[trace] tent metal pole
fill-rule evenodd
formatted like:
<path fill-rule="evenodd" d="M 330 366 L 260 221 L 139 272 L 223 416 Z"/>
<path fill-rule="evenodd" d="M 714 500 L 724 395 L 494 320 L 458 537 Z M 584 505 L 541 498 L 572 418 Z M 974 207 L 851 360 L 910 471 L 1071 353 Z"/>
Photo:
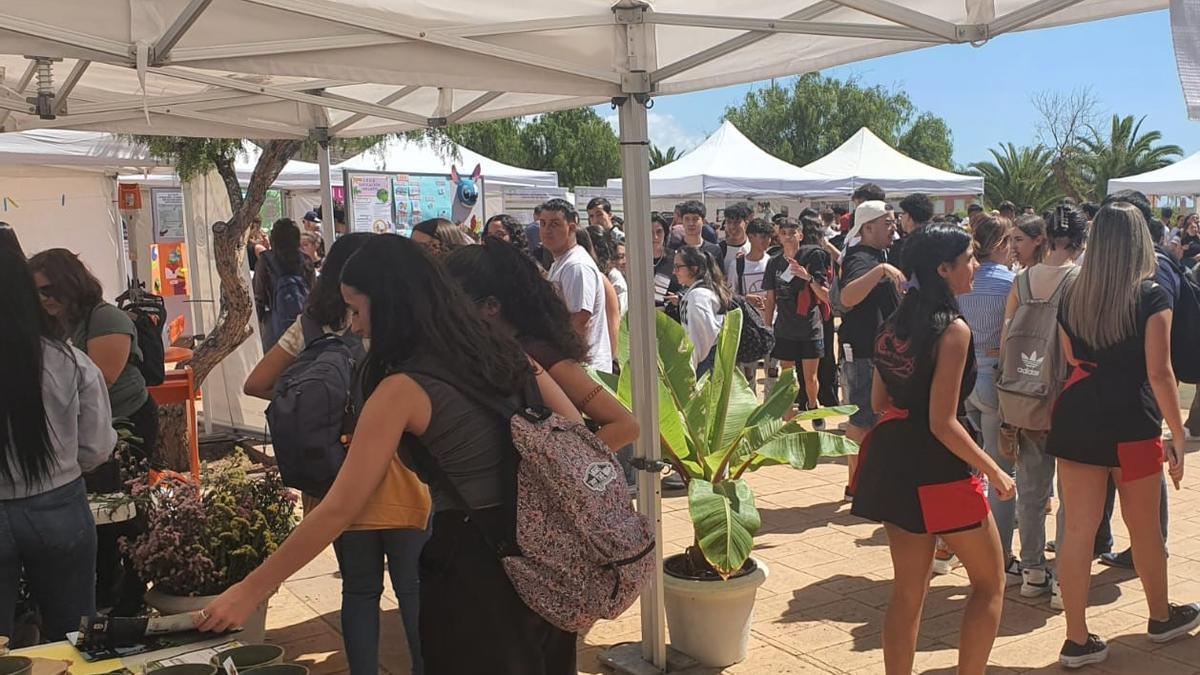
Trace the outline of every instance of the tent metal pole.
<path fill-rule="evenodd" d="M 629 300 L 630 361 L 633 410 L 641 428 L 635 455 L 649 460 L 660 460 L 658 413 L 658 376 L 653 277 L 653 252 L 650 223 L 650 197 L 647 111 L 645 105 L 631 97 L 623 99 L 619 107 L 623 202 L 626 223 L 630 293 Z M 641 596 L 642 658 L 663 670 L 666 666 L 665 619 L 663 607 L 661 489 L 658 472 L 638 471 L 638 509 L 650 519 L 655 532 L 656 544 L 654 553 L 656 574 Z"/>
<path fill-rule="evenodd" d="M 330 172 L 330 157 L 328 128 L 321 127 L 315 130 L 318 142 L 318 158 L 322 214 L 322 235 L 326 243 L 327 250 L 335 242 L 336 235 Z"/>

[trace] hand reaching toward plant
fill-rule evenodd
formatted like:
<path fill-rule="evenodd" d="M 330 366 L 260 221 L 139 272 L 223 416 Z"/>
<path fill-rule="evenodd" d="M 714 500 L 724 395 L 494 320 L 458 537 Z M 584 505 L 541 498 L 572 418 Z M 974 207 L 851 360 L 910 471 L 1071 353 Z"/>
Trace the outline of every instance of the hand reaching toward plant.
<path fill-rule="evenodd" d="M 256 597 L 253 591 L 242 582 L 233 585 L 197 614 L 197 629 L 204 632 L 224 633 L 241 627 L 254 610 L 264 599 Z"/>

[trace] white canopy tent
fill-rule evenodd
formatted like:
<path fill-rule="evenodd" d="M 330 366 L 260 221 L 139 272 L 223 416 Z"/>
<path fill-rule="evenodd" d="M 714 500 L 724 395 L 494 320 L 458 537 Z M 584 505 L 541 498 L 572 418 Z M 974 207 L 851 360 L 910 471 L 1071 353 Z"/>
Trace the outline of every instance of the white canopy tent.
<path fill-rule="evenodd" d="M 5 71 L 0 104 L 3 131 L 54 127 L 172 135 L 293 138 L 364 134 L 528 114 L 613 101 L 618 106 L 629 256 L 632 399 L 641 426 L 637 455 L 655 459 L 659 452 L 651 242 L 648 222 L 650 193 L 646 107 L 652 97 L 791 75 L 936 44 L 981 43 L 1007 32 L 1093 20 L 1167 7 L 1166 0 L 911 0 L 768 0 L 753 4 L 662 0 L 653 5 L 627 0 L 520 0 L 512 4 L 466 0 L 436 6 L 415 0 L 60 0 L 52 3 L 7 3 L 0 15 L 0 62 Z M 662 669 L 666 661 L 661 582 L 655 582 L 644 593 L 642 657 Z M 641 472 L 639 508 L 660 523 L 658 476 Z M 661 545 L 654 554 L 661 570 Z"/>
<path fill-rule="evenodd" d="M 1200 195 L 1200 151 L 1163 168 L 1135 175 L 1108 180 L 1108 194 L 1121 190 L 1129 189 L 1139 191 L 1147 195 L 1163 196 L 1174 195 Z"/>
<path fill-rule="evenodd" d="M 804 170 L 830 179 L 832 189 L 823 196 L 850 196 L 861 184 L 872 183 L 878 185 L 889 195 L 904 195 L 915 193 L 946 195 L 983 194 L 984 180 L 981 176 L 961 175 L 935 168 L 906 156 L 875 135 L 870 129 L 863 127 L 840 146 L 825 156 L 804 166 Z"/>
<path fill-rule="evenodd" d="M 792 196 L 818 193 L 823 194 L 836 187 L 835 181 L 785 162 L 758 147 L 729 121 L 724 121 L 719 128 L 699 145 L 677 160 L 649 172 L 651 197 L 720 196 L 735 198 L 743 197 Z M 621 188 L 622 180 L 618 178 L 607 181 L 608 188 Z"/>

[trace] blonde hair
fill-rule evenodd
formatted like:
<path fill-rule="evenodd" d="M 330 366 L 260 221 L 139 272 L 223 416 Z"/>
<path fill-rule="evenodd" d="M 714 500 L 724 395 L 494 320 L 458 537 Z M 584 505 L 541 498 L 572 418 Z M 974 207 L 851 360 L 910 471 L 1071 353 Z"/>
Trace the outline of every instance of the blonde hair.
<path fill-rule="evenodd" d="M 1113 203 L 1102 207 L 1093 221 L 1086 261 L 1082 266 L 1077 280 L 1067 292 L 1064 302 L 1066 324 L 1072 333 L 1093 349 L 1102 349 L 1116 344 L 1137 333 L 1136 317 L 1141 282 L 1154 274 L 1157 265 L 1154 250 L 1145 219 L 1136 207 L 1123 203 Z"/>

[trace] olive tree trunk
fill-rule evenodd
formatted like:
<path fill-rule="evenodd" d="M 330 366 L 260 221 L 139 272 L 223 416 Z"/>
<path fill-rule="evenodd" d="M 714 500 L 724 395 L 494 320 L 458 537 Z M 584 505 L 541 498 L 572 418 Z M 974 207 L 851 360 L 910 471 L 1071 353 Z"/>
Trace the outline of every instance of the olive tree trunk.
<path fill-rule="evenodd" d="M 219 313 L 214 326 L 194 352 L 191 365 L 197 389 L 217 365 L 254 333 L 251 323 L 254 313 L 252 293 L 241 273 L 245 256 L 246 230 L 261 209 L 268 190 L 286 164 L 302 145 L 302 140 L 275 140 L 266 144 L 252 175 L 244 197 L 237 177 L 233 156 L 222 156 L 214 159 L 217 170 L 227 189 L 232 215 L 227 221 L 212 224 L 212 248 L 220 289 Z M 159 455 L 170 470 L 183 471 L 189 469 L 189 452 L 187 418 L 181 404 L 160 407 L 159 418 L 160 432 Z"/>

